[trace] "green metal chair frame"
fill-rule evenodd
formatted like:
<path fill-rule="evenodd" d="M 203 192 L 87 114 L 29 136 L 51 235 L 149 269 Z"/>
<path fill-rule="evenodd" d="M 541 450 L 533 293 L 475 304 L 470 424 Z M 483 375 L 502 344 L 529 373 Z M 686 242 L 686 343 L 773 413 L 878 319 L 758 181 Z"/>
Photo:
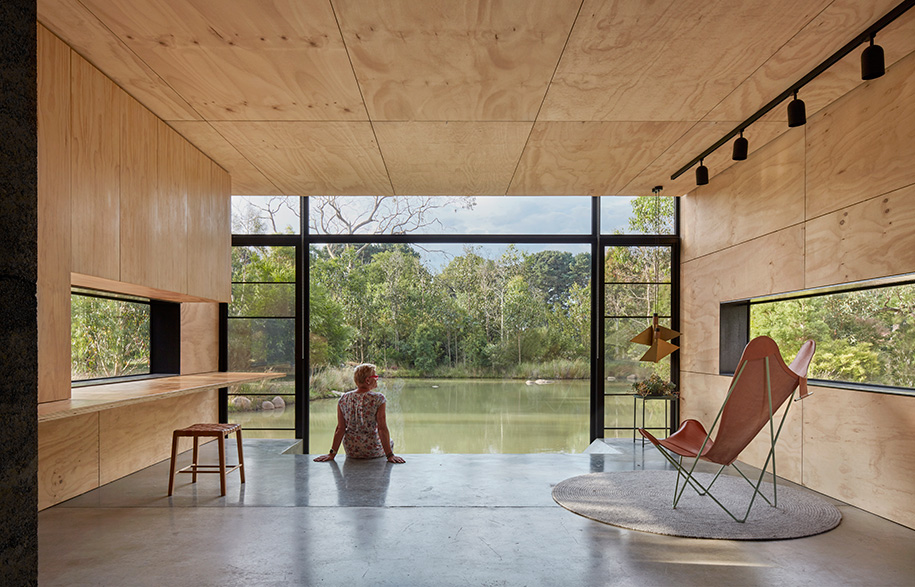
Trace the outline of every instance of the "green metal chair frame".
<path fill-rule="evenodd" d="M 752 340 L 745 348 L 723 403 L 708 433 L 697 420 L 686 420 L 674 434 L 665 439 L 658 439 L 642 427 L 639 432 L 651 441 L 678 472 L 674 493 L 673 507 L 676 508 L 687 486 L 691 486 L 700 495 L 707 495 L 735 521 L 742 523 L 747 519 L 758 495 L 770 505 L 777 508 L 777 493 L 775 447 L 789 410 L 786 408 L 776 429 L 775 414 L 788 399 L 798 401 L 809 396 L 806 381 L 807 371 L 815 350 L 815 343 L 811 339 L 804 343 L 790 367 L 785 365 L 777 345 L 771 338 L 763 336 Z M 723 471 L 730 464 L 753 488 L 753 494 L 742 519 L 730 511 L 710 490 Z M 758 479 L 754 482 L 735 465 L 736 458 L 768 423 L 770 443 L 767 457 Z M 698 481 L 693 474 L 701 459 L 721 466 L 707 487 Z M 772 466 L 773 500 L 769 500 L 760 490 L 770 462 Z M 694 458 L 692 466 L 686 468 L 683 458 Z M 710 437 L 717 426 L 717 434 L 714 440 Z M 795 393 L 799 388 L 801 393 L 794 399 Z"/>

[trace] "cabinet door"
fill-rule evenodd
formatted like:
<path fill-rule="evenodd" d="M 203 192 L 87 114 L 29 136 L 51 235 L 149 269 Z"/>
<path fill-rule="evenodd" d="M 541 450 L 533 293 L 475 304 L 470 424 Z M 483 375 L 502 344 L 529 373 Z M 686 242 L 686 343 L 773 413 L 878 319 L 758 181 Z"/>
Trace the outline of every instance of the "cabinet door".
<path fill-rule="evenodd" d="M 158 261 L 158 288 L 179 293 L 188 293 L 187 236 L 187 204 L 188 188 L 187 165 L 188 154 L 191 148 L 185 139 L 163 122 L 158 121 L 158 217 L 155 227 L 156 233 L 155 238 Z"/>
<path fill-rule="evenodd" d="M 71 259 L 73 272 L 115 280 L 120 278 L 119 249 L 119 190 L 120 122 L 121 92 L 117 86 L 94 67 L 75 53 L 71 52 L 71 226 L 72 234 Z"/>
<path fill-rule="evenodd" d="M 199 151 L 193 148 L 189 163 L 188 220 L 188 294 L 216 301 L 230 301 L 230 201 L 228 175 Z"/>
<path fill-rule="evenodd" d="M 215 274 L 214 279 L 214 294 L 213 299 L 224 302 L 231 302 L 231 178 L 228 172 L 211 161 L 211 174 L 213 188 L 211 192 L 211 207 L 216 223 L 216 233 L 213 239 L 213 258 Z"/>
<path fill-rule="evenodd" d="M 157 233 L 156 226 L 160 221 L 158 210 L 157 183 L 157 145 L 158 129 L 156 116 L 127 94 L 121 93 L 122 101 L 121 115 L 120 206 L 120 281 L 152 287 L 158 287 L 158 263 L 162 256 L 157 254 Z"/>
<path fill-rule="evenodd" d="M 37 292 L 38 312 L 38 402 L 46 402 L 70 398 L 70 229 L 71 218 L 70 195 L 70 48 L 42 26 L 38 25 L 37 53 L 38 57 L 38 268 Z"/>

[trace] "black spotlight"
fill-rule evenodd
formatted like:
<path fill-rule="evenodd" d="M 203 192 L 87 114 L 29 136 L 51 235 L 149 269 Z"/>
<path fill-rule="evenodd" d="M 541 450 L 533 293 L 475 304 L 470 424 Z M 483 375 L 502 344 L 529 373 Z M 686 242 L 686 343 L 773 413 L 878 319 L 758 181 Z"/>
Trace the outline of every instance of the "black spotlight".
<path fill-rule="evenodd" d="M 708 168 L 704 165 L 703 160 L 700 160 L 700 166 L 696 170 L 696 183 L 698 186 L 707 185 L 709 182 L 709 175 Z"/>
<path fill-rule="evenodd" d="M 806 114 L 805 103 L 797 97 L 797 90 L 794 93 L 794 99 L 789 103 L 787 108 L 788 124 L 789 127 L 796 127 L 806 125 Z"/>
<path fill-rule="evenodd" d="M 733 147 L 732 160 L 739 161 L 746 160 L 748 155 L 748 140 L 743 137 L 743 131 L 740 131 L 740 136 L 734 141 Z"/>
<path fill-rule="evenodd" d="M 861 55 L 861 74 L 862 80 L 870 80 L 878 78 L 885 74 L 885 67 L 884 52 L 882 47 L 874 44 L 874 36 L 870 37 L 870 45 L 864 49 Z"/>

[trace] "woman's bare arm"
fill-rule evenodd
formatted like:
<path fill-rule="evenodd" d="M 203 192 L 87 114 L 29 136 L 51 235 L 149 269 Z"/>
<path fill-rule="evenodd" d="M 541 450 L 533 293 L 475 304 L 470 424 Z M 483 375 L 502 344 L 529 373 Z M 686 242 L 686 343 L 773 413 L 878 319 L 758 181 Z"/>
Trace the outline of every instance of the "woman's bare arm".
<path fill-rule="evenodd" d="M 338 403 L 337 410 L 337 424 L 333 438 L 331 452 L 327 454 L 316 457 L 313 461 L 320 462 L 334 460 L 344 436 L 346 425 L 342 410 Z"/>
<path fill-rule="evenodd" d="M 381 404 L 377 410 L 376 415 L 379 436 L 382 446 L 385 450 L 388 462 L 395 463 L 405 463 L 405 460 L 401 457 L 394 455 L 391 443 L 389 431 L 386 422 L 386 413 L 385 404 Z"/>

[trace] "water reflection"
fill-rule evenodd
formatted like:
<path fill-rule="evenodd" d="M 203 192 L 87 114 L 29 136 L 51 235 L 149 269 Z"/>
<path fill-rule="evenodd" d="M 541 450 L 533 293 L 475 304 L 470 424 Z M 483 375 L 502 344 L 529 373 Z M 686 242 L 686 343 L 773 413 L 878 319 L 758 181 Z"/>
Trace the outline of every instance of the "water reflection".
<path fill-rule="evenodd" d="M 391 472 L 396 466 L 387 462 L 385 458 L 367 459 L 353 459 L 345 458 L 342 469 L 335 460 L 329 461 L 337 492 L 338 506 L 361 507 L 380 507 L 385 505 Z"/>

